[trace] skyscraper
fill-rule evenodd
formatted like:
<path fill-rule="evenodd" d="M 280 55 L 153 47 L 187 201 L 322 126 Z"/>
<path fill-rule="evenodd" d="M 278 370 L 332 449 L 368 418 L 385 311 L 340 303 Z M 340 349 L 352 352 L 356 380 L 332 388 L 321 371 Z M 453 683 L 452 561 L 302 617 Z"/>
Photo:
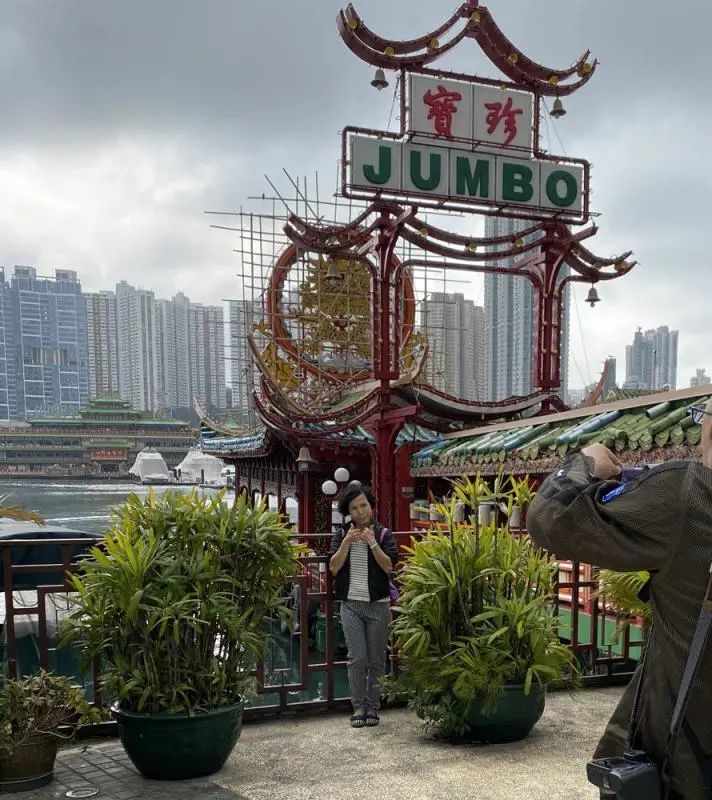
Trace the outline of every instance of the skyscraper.
<path fill-rule="evenodd" d="M 695 377 L 690 379 L 690 387 L 705 386 L 712 383 L 712 379 L 706 373 L 705 368 L 701 369 L 697 368 Z"/>
<path fill-rule="evenodd" d="M 258 384 L 256 369 L 247 342 L 247 335 L 254 325 L 258 324 L 262 318 L 262 306 L 259 301 L 243 300 L 231 300 L 229 304 L 230 364 L 230 377 L 232 388 L 232 407 L 247 412 L 250 407 L 250 399 L 255 388 Z"/>
<path fill-rule="evenodd" d="M 425 369 L 425 376 L 429 383 L 447 393 L 470 400 L 482 398 L 484 375 L 484 311 L 471 300 L 465 299 L 463 294 L 434 292 L 423 301 L 421 309 L 421 326 L 428 338 L 429 351 Z"/>
<path fill-rule="evenodd" d="M 646 332 L 653 334 L 655 343 L 654 356 L 654 388 L 663 388 L 667 386 L 672 390 L 676 389 L 677 380 L 678 340 L 678 331 L 670 331 L 669 326 L 662 326 L 653 331 Z"/>
<path fill-rule="evenodd" d="M 3 279 L 2 324 L 2 358 L 0 362 L 0 401 L 3 397 L 2 384 L 7 388 L 7 418 L 21 419 L 37 416 L 50 409 L 69 414 L 77 412 L 87 402 L 88 394 L 86 306 L 76 271 L 57 269 L 54 277 L 38 277 L 36 269 L 28 266 L 16 266 L 9 287 Z M 4 404 L 0 403 L 0 415 L 5 413 Z"/>
<path fill-rule="evenodd" d="M 6 284 L 4 270 L 0 267 L 0 420 L 8 420 L 12 418 L 10 408 L 10 398 L 11 392 L 8 371 L 8 343 L 9 331 L 6 322 L 6 315 L 9 311 L 9 286 Z M 14 376 L 12 386 L 12 394 L 14 398 Z M 15 410 L 13 407 L 13 417 Z"/>
<path fill-rule="evenodd" d="M 117 329 L 117 312 L 116 295 L 111 291 L 103 291 L 99 293 L 84 293 L 87 314 L 88 380 L 89 400 L 119 391 L 118 334 Z"/>
<path fill-rule="evenodd" d="M 126 281 L 122 281 L 116 285 L 119 383 L 121 397 L 130 402 L 136 409 L 152 411 L 166 406 L 159 390 L 158 354 L 156 304 L 153 292 L 132 287 Z"/>
<path fill-rule="evenodd" d="M 634 335 L 633 344 L 626 346 L 626 377 L 624 389 L 661 389 L 665 387 L 675 390 L 677 379 L 677 365 L 678 331 L 670 331 L 667 325 L 643 332 L 639 327 Z"/>
<path fill-rule="evenodd" d="M 536 320 L 535 297 L 532 285 L 525 277 L 499 274 L 487 274 L 484 279 L 485 295 L 484 305 L 485 321 L 485 400 L 501 400 L 511 396 L 530 394 L 533 390 L 534 348 Z M 561 336 L 561 375 L 560 396 L 565 397 L 568 383 L 569 319 L 569 285 L 564 288 Z M 485 236 L 490 237 L 511 237 L 513 241 L 529 223 L 512 219 L 488 217 L 485 222 Z M 513 258 L 505 258 L 494 263 L 499 267 L 511 267 Z"/>
<path fill-rule="evenodd" d="M 219 306 L 205 306 L 195 303 L 190 303 L 188 315 L 188 338 L 189 346 L 191 395 L 199 398 L 203 405 L 210 408 L 224 409 L 226 405 L 224 321 L 223 309 Z"/>

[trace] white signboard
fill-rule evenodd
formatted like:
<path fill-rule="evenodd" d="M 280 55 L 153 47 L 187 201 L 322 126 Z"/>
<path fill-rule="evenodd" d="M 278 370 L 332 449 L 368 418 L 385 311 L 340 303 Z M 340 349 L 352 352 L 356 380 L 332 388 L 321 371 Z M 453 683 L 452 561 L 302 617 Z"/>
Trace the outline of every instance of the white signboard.
<path fill-rule="evenodd" d="M 438 140 L 449 147 L 461 147 L 471 149 L 491 149 L 517 151 L 527 155 L 532 152 L 533 134 L 533 96 L 526 92 L 450 80 L 441 80 L 420 75 L 411 75 L 409 105 L 410 111 L 408 129 L 409 133 Z"/>
<path fill-rule="evenodd" d="M 440 201 L 517 207 L 552 215 L 556 213 L 567 218 L 580 218 L 584 213 L 585 172 L 582 165 L 557 163 L 542 159 L 522 158 L 520 153 L 509 154 L 500 150 L 496 154 L 438 146 L 431 139 L 427 145 L 352 134 L 350 140 L 349 170 L 345 182 L 349 188 L 408 198 L 415 197 L 429 197 Z"/>

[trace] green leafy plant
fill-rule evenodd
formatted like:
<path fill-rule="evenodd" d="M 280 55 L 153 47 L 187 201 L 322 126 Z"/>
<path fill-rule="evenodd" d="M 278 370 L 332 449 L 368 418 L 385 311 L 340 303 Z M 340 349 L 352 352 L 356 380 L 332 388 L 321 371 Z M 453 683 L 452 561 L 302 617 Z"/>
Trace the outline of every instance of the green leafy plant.
<path fill-rule="evenodd" d="M 524 510 L 528 508 L 535 496 L 535 491 L 528 475 L 526 475 L 522 478 L 518 479 L 514 476 L 510 476 L 510 481 L 511 491 L 515 504 Z"/>
<path fill-rule="evenodd" d="M 9 679 L 5 681 L 0 699 L 0 752 L 11 755 L 17 747 L 38 736 L 51 736 L 59 738 L 71 738 L 80 725 L 101 721 L 102 713 L 85 700 L 84 690 L 67 678 L 40 671 L 39 674 L 19 679 Z"/>
<path fill-rule="evenodd" d="M 620 635 L 632 622 L 634 617 L 639 617 L 643 620 L 644 628 L 649 629 L 652 624 L 652 611 L 648 603 L 640 599 L 639 594 L 651 576 L 647 571 L 629 572 L 616 572 L 609 570 L 601 570 L 599 577 L 599 587 L 598 596 L 616 612 L 622 618 L 617 622 L 616 635 Z"/>
<path fill-rule="evenodd" d="M 441 505 L 450 529 L 430 534 L 409 548 L 399 577 L 402 591 L 393 628 L 401 671 L 384 682 L 390 696 L 407 697 L 410 706 L 420 717 L 439 726 L 445 733 L 462 734 L 466 727 L 466 717 L 473 703 L 485 713 L 492 713 L 507 684 L 520 684 L 527 695 L 535 682 L 543 685 L 573 674 L 575 661 L 569 649 L 560 643 L 552 603 L 558 566 L 538 551 L 527 537 L 512 534 L 506 525 L 477 523 L 477 503 L 495 493 L 499 502 L 509 499 L 501 483 L 487 494 L 480 478 L 457 481 L 448 502 Z M 451 520 L 457 498 L 474 510 L 468 523 L 458 524 Z"/>
<path fill-rule="evenodd" d="M 267 618 L 287 620 L 290 614 L 284 603 L 284 587 L 289 577 L 297 573 L 299 547 L 290 543 L 288 523 L 264 505 L 252 505 L 241 495 L 230 508 L 223 501 L 223 491 L 207 501 L 194 492 L 190 496 L 168 491 L 158 499 L 151 493 L 145 501 L 133 494 L 118 511 L 102 545 L 94 548 L 72 579 L 78 608 L 67 622 L 62 642 L 80 642 L 87 660 L 100 659 L 104 689 L 127 711 L 176 713 L 219 708 L 239 701 L 254 683 L 251 673 L 265 646 Z"/>

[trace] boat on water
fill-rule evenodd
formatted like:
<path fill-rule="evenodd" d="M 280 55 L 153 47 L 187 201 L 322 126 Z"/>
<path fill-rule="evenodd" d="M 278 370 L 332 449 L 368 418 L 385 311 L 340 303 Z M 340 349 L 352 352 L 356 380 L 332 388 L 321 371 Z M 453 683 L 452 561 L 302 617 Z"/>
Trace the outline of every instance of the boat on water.
<path fill-rule="evenodd" d="M 218 481 L 218 486 L 233 489 L 235 488 L 235 469 L 234 465 L 226 465 L 221 471 Z"/>
<path fill-rule="evenodd" d="M 175 482 L 175 477 L 168 467 L 162 455 L 154 448 L 149 446 L 139 452 L 134 463 L 128 473 L 134 476 L 142 485 L 163 485 L 170 484 Z"/>
<path fill-rule="evenodd" d="M 225 482 L 220 483 L 225 466 L 221 459 L 203 452 L 201 448 L 197 446 L 190 448 L 186 456 L 176 468 L 176 474 L 180 483 L 191 484 L 226 486 Z"/>
<path fill-rule="evenodd" d="M 140 481 L 142 485 L 167 485 L 175 483 L 175 479 L 171 475 L 155 474 L 148 474 L 141 478 Z"/>

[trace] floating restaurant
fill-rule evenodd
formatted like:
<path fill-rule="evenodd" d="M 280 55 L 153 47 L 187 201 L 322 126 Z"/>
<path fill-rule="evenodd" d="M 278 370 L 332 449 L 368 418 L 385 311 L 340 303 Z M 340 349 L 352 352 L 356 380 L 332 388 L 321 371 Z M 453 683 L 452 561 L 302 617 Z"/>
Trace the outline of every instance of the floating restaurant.
<path fill-rule="evenodd" d="M 40 478 L 45 477 L 107 478 L 128 477 L 128 472 L 138 453 L 146 447 L 153 447 L 161 452 L 170 468 L 176 466 L 196 440 L 193 428 L 186 421 L 148 417 L 136 410 L 127 402 L 115 397 L 108 397 L 93 400 L 76 416 L 39 417 L 27 422 L 0 427 L 0 476 Z"/>

